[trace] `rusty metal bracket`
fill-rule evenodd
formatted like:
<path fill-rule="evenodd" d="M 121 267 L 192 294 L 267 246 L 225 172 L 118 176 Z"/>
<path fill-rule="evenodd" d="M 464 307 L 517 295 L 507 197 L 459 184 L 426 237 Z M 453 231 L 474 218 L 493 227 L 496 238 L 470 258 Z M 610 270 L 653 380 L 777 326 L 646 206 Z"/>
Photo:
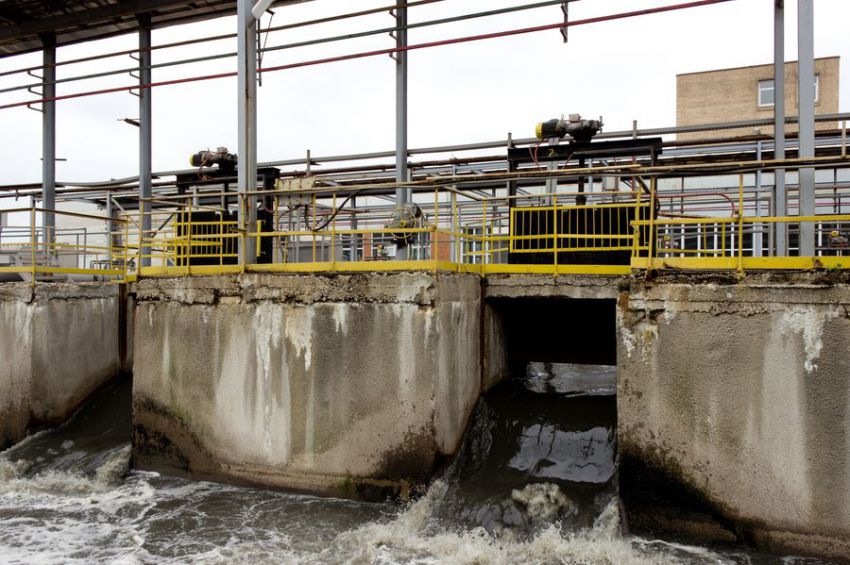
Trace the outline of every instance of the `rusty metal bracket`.
<path fill-rule="evenodd" d="M 389 57 L 398 63 L 398 54 L 393 52 L 388 54 Z M 393 31 L 391 31 L 387 34 L 395 41 L 393 42 L 397 42 L 397 34 Z M 390 9 L 388 12 L 391 17 L 395 20 L 397 17 L 396 13 L 394 9 Z"/>
<path fill-rule="evenodd" d="M 565 25 L 559 29 L 560 32 L 563 38 L 563 43 L 568 43 L 568 35 L 569 15 L 569 11 L 568 7 L 569 5 L 569 1 L 566 1 L 561 4 L 561 9 L 563 13 L 564 23 Z"/>

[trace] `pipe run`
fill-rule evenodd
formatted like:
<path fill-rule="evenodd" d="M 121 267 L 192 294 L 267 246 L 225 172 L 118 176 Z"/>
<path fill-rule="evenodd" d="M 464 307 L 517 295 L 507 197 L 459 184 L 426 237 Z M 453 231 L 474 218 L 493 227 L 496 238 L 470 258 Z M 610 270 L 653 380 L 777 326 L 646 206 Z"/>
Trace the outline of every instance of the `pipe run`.
<path fill-rule="evenodd" d="M 627 18 L 724 3 L 733 0 L 698 0 L 684 3 L 590 18 L 523 28 L 519 28 L 498 32 L 468 36 L 385 49 L 349 54 L 257 69 L 259 73 L 267 73 L 371 57 L 394 54 L 430 48 L 485 40 L 560 29 L 567 27 L 585 25 Z M 58 101 L 132 90 L 140 87 L 136 85 L 130 85 L 83 92 L 59 96 L 0 105 L 0 110 L 8 109 L 51 101 Z M 142 88 L 152 88 L 217 79 L 234 77 L 238 73 L 232 72 L 203 75 L 150 83 Z"/>

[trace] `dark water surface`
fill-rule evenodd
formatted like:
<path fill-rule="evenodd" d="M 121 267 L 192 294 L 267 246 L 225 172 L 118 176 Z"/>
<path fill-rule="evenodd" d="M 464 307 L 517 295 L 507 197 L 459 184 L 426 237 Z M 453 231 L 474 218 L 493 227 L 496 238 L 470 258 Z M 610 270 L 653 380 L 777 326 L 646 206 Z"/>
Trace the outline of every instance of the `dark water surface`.
<path fill-rule="evenodd" d="M 193 481 L 134 471 L 128 473 L 131 383 L 127 378 L 104 387 L 74 418 L 61 428 L 38 433 L 0 455 L 0 563 L 350 563 L 354 564 L 509 563 L 586 563 L 590 564 L 671 563 L 824 563 L 816 560 L 763 556 L 741 551 L 721 551 L 620 535 L 616 486 L 616 406 L 604 378 L 609 369 L 574 366 L 553 368 L 533 363 L 526 378 L 513 380 L 493 390 L 479 405 L 459 456 L 421 498 L 406 506 L 345 501 Z M 594 386 L 591 396 L 576 393 L 590 376 Z"/>

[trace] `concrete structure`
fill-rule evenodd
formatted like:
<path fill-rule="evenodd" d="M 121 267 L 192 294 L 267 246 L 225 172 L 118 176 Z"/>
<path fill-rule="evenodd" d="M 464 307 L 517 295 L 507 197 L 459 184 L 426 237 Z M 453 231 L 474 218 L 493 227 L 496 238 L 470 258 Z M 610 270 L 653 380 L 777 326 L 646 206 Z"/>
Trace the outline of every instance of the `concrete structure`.
<path fill-rule="evenodd" d="M 441 462 L 455 453 L 477 397 L 528 361 L 618 363 L 618 439 L 621 456 L 621 489 L 630 525 L 637 533 L 690 534 L 701 540 L 745 541 L 767 550 L 850 557 L 850 411 L 850 359 L 850 285 L 822 274 L 753 275 L 741 282 L 731 276 L 694 275 L 651 282 L 620 277 L 508 275 L 487 277 L 482 285 L 476 275 L 372 274 L 354 275 L 253 275 L 140 281 L 137 295 L 134 400 L 134 446 L 137 467 L 179 469 L 193 476 L 363 498 L 381 498 L 428 480 Z"/>
<path fill-rule="evenodd" d="M 120 294 L 118 285 L 90 283 L 63 284 L 39 283 L 34 289 L 29 283 L 2 283 L 0 287 L 0 449 L 23 438 L 29 432 L 43 426 L 61 424 L 96 388 L 122 369 L 121 338 L 127 334 L 119 328 L 121 317 Z"/>
<path fill-rule="evenodd" d="M 772 119 L 774 110 L 773 100 L 771 96 L 774 77 L 774 65 L 763 65 L 681 74 L 677 75 L 677 127 L 716 123 L 727 123 L 747 120 Z M 816 58 L 814 67 L 818 83 L 815 114 L 837 114 L 839 107 L 839 69 L 840 57 Z M 676 139 L 683 140 L 722 138 L 759 134 L 773 135 L 773 126 L 759 126 L 755 128 L 743 128 L 678 134 Z M 785 66 L 785 116 L 797 116 L 799 105 L 797 70 L 797 62 L 787 62 Z M 835 129 L 838 124 L 826 122 L 819 122 L 816 129 Z M 796 132 L 798 128 L 796 124 L 787 126 L 786 131 Z"/>
<path fill-rule="evenodd" d="M 144 468 L 175 467 L 195 477 L 208 477 L 322 493 L 367 498 L 402 492 L 410 483 L 426 481 L 445 457 L 455 454 L 480 391 L 480 279 L 474 275 L 403 274 L 338 276 L 282 275 L 145 280 L 138 283 L 135 337 L 134 399 L 134 449 L 136 465 Z"/>
<path fill-rule="evenodd" d="M 629 526 L 638 534 L 691 534 L 701 540 L 745 541 L 772 551 L 850 558 L 850 335 L 850 280 L 845 273 L 754 274 L 740 281 L 732 275 L 681 275 L 653 279 L 595 276 L 479 275 L 413 273 L 345 275 L 247 275 L 143 280 L 136 284 L 136 306 L 122 314 L 118 287 L 104 284 L 0 284 L 0 442 L 16 441 L 37 425 L 60 422 L 102 381 L 121 369 L 121 344 L 130 340 L 118 320 L 135 321 L 134 454 L 136 467 L 177 469 L 192 476 L 368 499 L 403 494 L 410 486 L 426 482 L 457 450 L 478 397 L 529 360 L 618 365 L 618 434 L 621 486 Z"/>
<path fill-rule="evenodd" d="M 618 404 L 621 487 L 631 525 L 640 531 L 690 533 L 722 540 L 744 540 L 769 550 L 849 558 L 850 554 L 850 362 L 850 286 L 812 275 L 784 283 L 763 279 L 741 284 L 695 283 L 694 278 L 647 284 L 634 281 L 630 291 L 622 293 L 618 310 Z"/>

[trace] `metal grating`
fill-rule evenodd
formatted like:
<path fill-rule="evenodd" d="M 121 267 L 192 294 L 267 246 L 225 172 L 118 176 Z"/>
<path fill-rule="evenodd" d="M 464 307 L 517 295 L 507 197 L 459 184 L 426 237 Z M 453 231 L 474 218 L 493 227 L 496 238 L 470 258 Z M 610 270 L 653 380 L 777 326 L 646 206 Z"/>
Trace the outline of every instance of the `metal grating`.
<path fill-rule="evenodd" d="M 39 50 L 43 47 L 43 38 L 55 35 L 57 45 L 63 45 L 108 37 L 139 30 L 137 15 L 145 14 L 149 16 L 153 27 L 161 27 L 235 14 L 237 2 L 233 0 L 197 0 L 191 1 L 151 0 L 0 0 L 0 57 Z M 297 3 L 310 0 L 280 0 L 276 5 Z"/>

